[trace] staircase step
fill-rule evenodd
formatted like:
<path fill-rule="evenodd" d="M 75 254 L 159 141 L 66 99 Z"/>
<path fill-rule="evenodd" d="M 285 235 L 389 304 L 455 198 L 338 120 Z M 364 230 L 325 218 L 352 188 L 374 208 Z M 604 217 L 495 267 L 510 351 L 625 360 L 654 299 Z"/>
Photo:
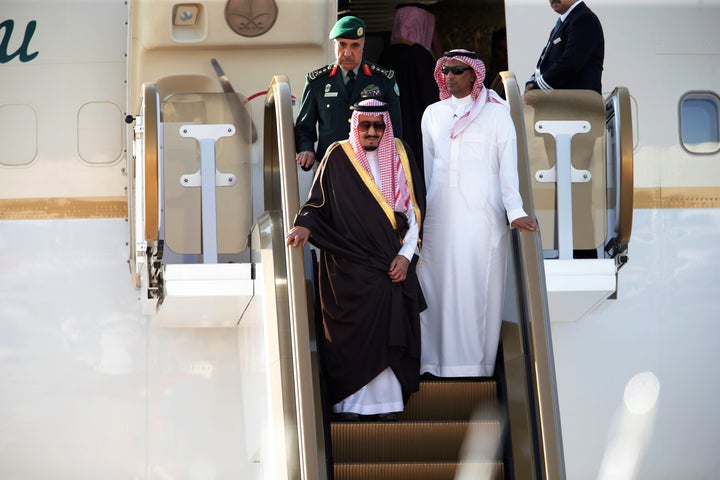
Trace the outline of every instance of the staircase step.
<path fill-rule="evenodd" d="M 499 421 L 486 422 L 480 421 L 465 422 L 461 421 L 401 422 L 338 422 L 331 425 L 332 450 L 335 463 L 390 462 L 455 462 L 463 460 L 476 462 L 501 461 L 501 446 L 502 429 Z M 464 445 L 466 454 L 461 450 L 467 437 L 472 445 Z"/>
<path fill-rule="evenodd" d="M 411 396 L 404 411 L 399 416 L 400 420 L 415 421 L 451 421 L 460 420 L 493 421 L 500 418 L 500 414 L 497 399 L 497 386 L 495 381 L 491 380 L 476 381 L 450 380 L 423 380 L 420 385 L 420 390 Z"/>
<path fill-rule="evenodd" d="M 423 462 L 421 463 L 381 463 L 361 464 L 357 463 L 335 464 L 334 469 L 334 480 L 454 480 L 458 474 L 464 478 L 482 480 L 502 480 L 504 476 L 504 468 L 501 462 L 485 463 L 470 463 L 462 464 L 455 462 Z"/>

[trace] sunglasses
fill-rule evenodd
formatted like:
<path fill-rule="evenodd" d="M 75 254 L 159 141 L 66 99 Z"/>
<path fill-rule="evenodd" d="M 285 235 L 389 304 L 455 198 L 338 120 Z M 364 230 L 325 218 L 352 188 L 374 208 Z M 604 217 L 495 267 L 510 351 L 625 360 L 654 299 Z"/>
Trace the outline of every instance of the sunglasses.
<path fill-rule="evenodd" d="M 465 71 L 469 70 L 473 70 L 472 67 L 454 66 L 443 66 L 441 70 L 444 75 L 449 75 L 447 74 L 452 73 L 457 76 L 462 75 Z"/>
<path fill-rule="evenodd" d="M 379 122 L 361 121 L 358 125 L 358 129 L 360 132 L 367 133 L 371 127 L 375 129 L 376 132 L 381 132 L 385 130 L 386 126 L 384 122 Z"/>

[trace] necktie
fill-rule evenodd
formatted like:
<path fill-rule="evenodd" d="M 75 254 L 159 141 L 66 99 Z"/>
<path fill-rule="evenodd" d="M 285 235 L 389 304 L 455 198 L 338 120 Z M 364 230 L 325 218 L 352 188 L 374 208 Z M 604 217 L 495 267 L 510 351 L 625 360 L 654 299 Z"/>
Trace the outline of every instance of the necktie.
<path fill-rule="evenodd" d="M 553 30 L 552 31 L 551 35 L 551 39 L 555 36 L 557 32 L 560 28 L 562 24 L 562 21 L 559 17 L 558 19 Z"/>
<path fill-rule="evenodd" d="M 354 88 L 354 87 L 356 80 L 354 71 L 350 70 L 352 71 L 348 71 L 347 75 L 347 79 L 346 88 L 348 96 L 350 96 Z"/>
<path fill-rule="evenodd" d="M 558 19 L 549 37 L 548 42 L 542 52 L 539 60 L 537 66 L 538 72 L 537 70 L 536 75 L 540 75 L 539 68 L 542 64 L 547 53 L 554 40 L 556 35 L 562 24 L 561 18 Z"/>

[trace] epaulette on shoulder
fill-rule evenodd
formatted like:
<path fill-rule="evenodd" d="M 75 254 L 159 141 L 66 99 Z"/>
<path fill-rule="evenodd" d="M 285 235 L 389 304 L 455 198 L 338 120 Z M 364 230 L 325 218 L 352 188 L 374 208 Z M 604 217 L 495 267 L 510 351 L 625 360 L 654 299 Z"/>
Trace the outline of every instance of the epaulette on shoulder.
<path fill-rule="evenodd" d="M 370 65 L 371 70 L 375 71 L 383 75 L 387 78 L 389 79 L 393 79 L 395 75 L 395 74 L 394 70 L 385 68 L 374 64 L 368 63 L 369 67 Z"/>
<path fill-rule="evenodd" d="M 308 77 L 310 80 L 314 80 L 319 77 L 326 75 L 330 72 L 334 64 L 330 64 L 325 66 L 308 73 Z"/>

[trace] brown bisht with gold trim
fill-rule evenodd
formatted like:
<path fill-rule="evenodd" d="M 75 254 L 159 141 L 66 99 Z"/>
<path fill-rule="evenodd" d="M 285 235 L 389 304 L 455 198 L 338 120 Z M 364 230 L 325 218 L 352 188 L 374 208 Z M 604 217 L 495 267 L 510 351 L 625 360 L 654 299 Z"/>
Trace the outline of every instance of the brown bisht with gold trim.
<path fill-rule="evenodd" d="M 419 388 L 420 342 L 419 312 L 426 306 L 415 272 L 417 255 L 410 264 L 405 282 L 393 283 L 388 276 L 389 266 L 400 250 L 402 236 L 407 229 L 407 219 L 404 213 L 394 212 L 368 173 L 358 164 L 348 141 L 332 144 L 316 173 L 310 196 L 296 217 L 295 225 L 308 228 L 311 232 L 310 242 L 321 249 L 319 279 L 319 289 L 324 329 L 324 370 L 328 380 L 330 403 L 335 404 L 362 388 L 387 367 L 391 367 L 402 387 L 404 402 Z M 395 139 L 419 226 L 424 215 L 425 188 L 411 152 L 403 141 Z"/>

